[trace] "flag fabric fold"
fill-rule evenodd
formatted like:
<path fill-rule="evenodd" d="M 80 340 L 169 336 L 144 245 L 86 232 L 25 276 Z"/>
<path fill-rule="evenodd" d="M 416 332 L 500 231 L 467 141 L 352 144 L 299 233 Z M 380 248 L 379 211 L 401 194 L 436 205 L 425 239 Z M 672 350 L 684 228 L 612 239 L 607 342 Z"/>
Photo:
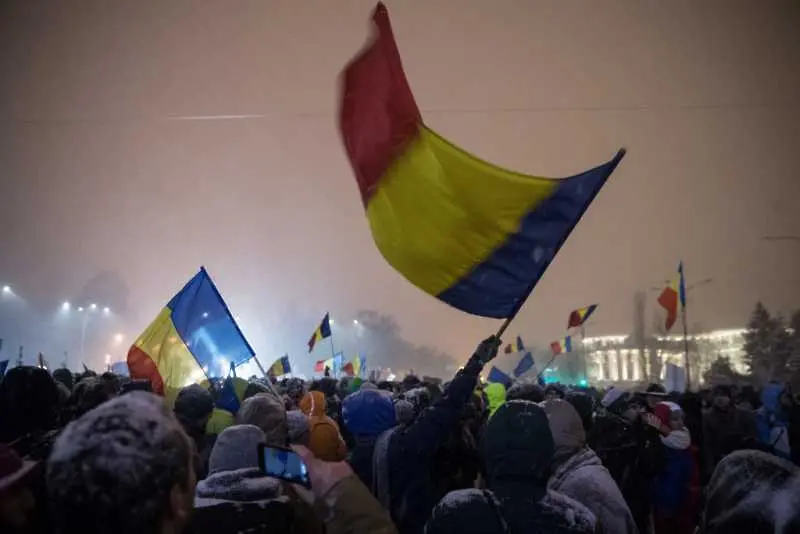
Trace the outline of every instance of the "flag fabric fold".
<path fill-rule="evenodd" d="M 284 355 L 276 360 L 270 367 L 267 372 L 268 376 L 276 377 L 285 375 L 291 373 L 291 367 L 288 355 Z"/>
<path fill-rule="evenodd" d="M 571 312 L 568 321 L 568 328 L 579 327 L 583 325 L 593 313 L 597 307 L 596 303 L 588 306 L 575 310 Z"/>
<path fill-rule="evenodd" d="M 624 155 L 624 149 L 605 164 L 568 179 L 550 179 L 505 170 L 474 157 L 438 135 L 425 125 L 404 73 L 385 6 L 378 4 L 373 17 L 377 34 L 344 69 L 339 125 L 345 149 L 354 171 L 374 241 L 387 262 L 415 286 L 466 313 L 504 319 L 513 315 L 544 273 L 565 240 Z"/>
<path fill-rule="evenodd" d="M 311 353 L 315 347 L 316 343 L 322 340 L 331 336 L 331 331 L 330 324 L 329 313 L 326 313 L 323 319 L 318 327 L 312 335 L 308 342 L 308 352 Z"/>
<path fill-rule="evenodd" d="M 354 358 L 350 361 L 345 364 L 342 368 L 343 373 L 348 376 L 361 376 L 361 372 L 365 367 L 365 356 L 362 354 L 360 354 Z"/>
<path fill-rule="evenodd" d="M 550 346 L 554 355 L 558 355 L 564 353 L 568 353 L 572 351 L 572 347 L 571 336 L 566 336 L 566 337 L 556 341 L 552 342 Z"/>
<path fill-rule="evenodd" d="M 487 377 L 487 382 L 494 383 L 500 383 L 507 387 L 512 383 L 512 378 L 507 374 L 496 367 L 492 366 Z"/>
<path fill-rule="evenodd" d="M 657 300 L 658 304 L 662 306 L 666 311 L 665 326 L 667 332 L 669 332 L 676 322 L 679 313 L 685 305 L 685 286 L 682 263 L 680 261 L 677 275 L 662 292 Z"/>
<path fill-rule="evenodd" d="M 204 378 L 226 376 L 231 365 L 236 366 L 252 358 L 254 352 L 244 337 L 216 287 L 205 269 L 201 268 L 199 272 L 172 298 L 130 348 L 127 358 L 131 379 L 149 379 L 154 392 L 163 395 L 169 390 L 178 390 Z"/>
<path fill-rule="evenodd" d="M 517 365 L 513 371 L 514 377 L 520 377 L 534 367 L 535 363 L 531 352 L 526 352 L 520 360 Z"/>
<path fill-rule="evenodd" d="M 315 363 L 314 371 L 320 373 L 324 372 L 326 368 L 333 369 L 334 359 L 330 358 L 325 360 L 320 360 Z"/>

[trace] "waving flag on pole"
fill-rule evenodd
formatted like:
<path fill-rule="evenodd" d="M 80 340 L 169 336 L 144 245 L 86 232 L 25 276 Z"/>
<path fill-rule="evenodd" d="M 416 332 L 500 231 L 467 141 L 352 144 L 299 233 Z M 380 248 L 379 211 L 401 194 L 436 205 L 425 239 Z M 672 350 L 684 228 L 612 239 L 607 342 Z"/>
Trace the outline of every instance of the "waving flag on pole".
<path fill-rule="evenodd" d="M 517 365 L 514 370 L 513 373 L 515 377 L 519 377 L 534 367 L 534 360 L 531 352 L 526 352 Z"/>
<path fill-rule="evenodd" d="M 559 354 L 572 352 L 572 347 L 571 336 L 566 336 L 566 337 L 556 341 L 552 342 L 550 346 L 552 350 L 554 355 L 559 355 Z"/>
<path fill-rule="evenodd" d="M 608 163 L 567 179 L 542 178 L 506 170 L 478 159 L 437 134 L 424 123 L 405 76 L 385 5 L 379 3 L 374 11 L 375 36 L 344 70 L 339 124 L 345 149 L 354 171 L 374 241 L 387 262 L 417 287 L 462 311 L 484 317 L 507 318 L 515 314 L 623 156 L 623 149 Z"/>
<path fill-rule="evenodd" d="M 570 314 L 568 322 L 568 328 L 579 327 L 583 325 L 593 313 L 596 309 L 598 305 L 594 304 L 572 311 Z"/>
<path fill-rule="evenodd" d="M 282 376 L 291 373 L 291 366 L 289 360 L 288 354 L 276 360 L 271 366 L 267 372 L 268 376 L 275 377 Z"/>
<path fill-rule="evenodd" d="M 308 343 L 309 353 L 312 352 L 316 343 L 322 340 L 331 336 L 331 331 L 330 324 L 329 313 L 326 313 L 323 319 L 318 327 L 312 335 Z"/>
<path fill-rule="evenodd" d="M 201 268 L 199 272 L 172 298 L 130 348 L 127 358 L 131 378 L 148 379 L 151 383 L 154 392 L 163 395 L 169 390 L 176 391 L 208 376 L 215 377 L 226 376 L 231 366 L 237 366 L 252 358 L 254 352 L 244 337 L 216 287 L 205 269 Z"/>
<path fill-rule="evenodd" d="M 662 292 L 657 301 L 666 311 L 665 327 L 668 332 L 677 320 L 679 311 L 685 307 L 686 300 L 685 293 L 685 286 L 682 263 L 680 261 L 677 275 Z"/>

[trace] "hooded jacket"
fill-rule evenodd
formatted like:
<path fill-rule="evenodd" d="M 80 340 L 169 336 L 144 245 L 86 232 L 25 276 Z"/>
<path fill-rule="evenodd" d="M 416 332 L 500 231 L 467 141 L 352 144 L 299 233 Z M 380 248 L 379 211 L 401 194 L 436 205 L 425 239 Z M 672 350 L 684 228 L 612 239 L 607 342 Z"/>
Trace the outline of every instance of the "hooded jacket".
<path fill-rule="evenodd" d="M 777 455 L 788 460 L 791 456 L 786 411 L 780 401 L 785 387 L 775 383 L 769 383 L 762 388 L 761 395 L 762 407 L 756 411 L 756 422 L 759 440 L 764 445 L 772 450 Z"/>
<path fill-rule="evenodd" d="M 547 415 L 554 442 L 555 449 L 553 465 L 555 469 L 548 482 L 548 489 L 562 493 L 586 506 L 597 518 L 598 522 L 606 532 L 618 534 L 637 534 L 638 530 L 624 497 L 609 472 L 592 449 L 586 446 L 586 437 L 581 418 L 570 402 L 563 400 L 550 400 L 541 405 Z"/>
<path fill-rule="evenodd" d="M 497 410 L 506 400 L 506 387 L 499 383 L 489 383 L 484 390 L 488 401 L 490 418 Z"/>
<path fill-rule="evenodd" d="M 481 450 L 488 490 L 470 489 L 451 492 L 436 506 L 425 528 L 426 534 L 436 534 L 449 532 L 493 534 L 511 534 L 594 533 L 597 526 L 596 518 L 585 506 L 570 498 L 547 488 L 555 446 L 545 413 L 537 404 L 529 401 L 516 400 L 505 403 L 488 422 Z"/>
<path fill-rule="evenodd" d="M 300 402 L 300 409 L 309 419 L 309 448 L 317 458 L 330 462 L 341 461 L 345 459 L 347 452 L 347 448 L 340 432 L 338 424 L 327 415 L 327 402 L 324 393 L 320 391 L 309 391 Z"/>

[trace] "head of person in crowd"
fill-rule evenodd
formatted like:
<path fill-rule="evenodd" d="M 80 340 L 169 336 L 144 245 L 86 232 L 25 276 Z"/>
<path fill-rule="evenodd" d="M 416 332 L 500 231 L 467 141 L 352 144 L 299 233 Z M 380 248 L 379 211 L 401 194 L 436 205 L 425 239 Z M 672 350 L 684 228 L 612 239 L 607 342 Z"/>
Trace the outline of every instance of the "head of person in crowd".
<path fill-rule="evenodd" d="M 271 394 L 259 394 L 243 401 L 236 415 L 236 423 L 240 425 L 253 425 L 261 429 L 265 436 L 265 443 L 270 446 L 277 447 L 286 447 L 288 443 L 288 432 L 287 413 L 283 404 Z"/>
<path fill-rule="evenodd" d="M 176 417 L 189 436 L 196 440 L 205 433 L 206 426 L 214 408 L 214 401 L 210 392 L 205 388 L 197 384 L 193 384 L 180 390 L 174 403 L 173 410 Z"/>
<path fill-rule="evenodd" d="M 135 392 L 111 400 L 70 423 L 60 435 L 47 462 L 46 478 L 50 508 L 57 531 L 61 534 L 98 534 L 112 532 L 116 534 L 180 533 L 191 511 L 195 484 L 192 457 L 192 444 L 179 423 L 160 398 L 148 393 Z"/>
<path fill-rule="evenodd" d="M 46 370 L 35 367 L 22 366 L 9 369 L 0 383 L 0 413 L 3 419 L 0 425 L 0 442 L 9 443 L 28 434 L 46 431 L 51 429 L 56 425 L 60 399 L 59 392 L 55 382 Z"/>
<path fill-rule="evenodd" d="M 112 398 L 106 380 L 101 377 L 89 377 L 79 382 L 75 387 L 65 407 L 63 415 L 64 423 L 68 422 L 79 417 L 98 406 L 106 402 Z"/>
<path fill-rule="evenodd" d="M 719 411 L 728 411 L 731 407 L 732 400 L 731 387 L 724 385 L 716 385 L 712 390 L 712 408 Z"/>
<path fill-rule="evenodd" d="M 116 396 L 120 393 L 121 389 L 121 377 L 109 371 L 110 372 L 104 372 L 101 377 L 105 384 L 109 398 Z"/>
<path fill-rule="evenodd" d="M 74 386 L 75 381 L 73 374 L 69 369 L 65 368 L 60 368 L 54 370 L 52 374 L 54 380 L 64 385 L 71 392 Z"/>
<path fill-rule="evenodd" d="M 632 404 L 633 396 L 628 392 L 616 387 L 611 387 L 604 396 L 601 401 L 601 405 L 612 414 L 623 418 L 628 421 L 632 422 L 636 420 L 639 416 L 640 411 L 638 407 Z"/>
<path fill-rule="evenodd" d="M 592 432 L 594 421 L 594 403 L 592 398 L 584 392 L 570 392 L 567 395 L 565 400 L 571 404 L 578 414 L 581 420 L 585 432 L 588 433 Z"/>
<path fill-rule="evenodd" d="M 242 401 L 253 396 L 260 393 L 271 393 L 271 390 L 267 386 L 256 381 L 250 380 L 247 384 L 242 397 Z"/>
<path fill-rule="evenodd" d="M 663 385 L 656 383 L 650 383 L 645 390 L 645 397 L 648 411 L 653 411 L 658 403 L 664 401 L 667 395 L 666 389 Z"/>
<path fill-rule="evenodd" d="M 415 374 L 409 374 L 404 377 L 401 383 L 401 388 L 403 392 L 407 392 L 418 387 L 422 386 L 422 381 Z"/>
<path fill-rule="evenodd" d="M 582 422 L 578 413 L 568 401 L 560 399 L 552 399 L 544 402 L 541 405 L 547 417 L 554 444 L 553 463 L 559 465 L 582 449 L 586 442 L 586 434 Z"/>
<path fill-rule="evenodd" d="M 310 431 L 308 418 L 304 413 L 299 410 L 292 410 L 287 412 L 287 423 L 289 444 L 296 445 L 302 445 L 308 447 L 310 436 Z"/>
<path fill-rule="evenodd" d="M 496 411 L 506 402 L 506 389 L 504 384 L 494 382 L 487 385 L 484 389 L 488 405 L 489 417 L 493 416 Z"/>
<path fill-rule="evenodd" d="M 503 404 L 488 421 L 480 449 L 487 490 L 469 489 L 452 491 L 445 496 L 434 509 L 425 528 L 426 534 L 436 534 L 448 532 L 494 534 L 517 532 L 561 532 L 582 533 L 595 532 L 596 518 L 581 504 L 555 492 L 548 492 L 547 485 L 552 469 L 552 460 L 555 448 L 547 416 L 540 406 L 530 401 L 514 400 Z"/>
<path fill-rule="evenodd" d="M 394 401 L 397 423 L 404 426 L 410 425 L 415 420 L 415 412 L 414 405 L 410 402 L 404 399 L 398 399 Z"/>
<path fill-rule="evenodd" d="M 31 487 L 41 467 L 38 462 L 23 460 L 10 446 L 0 443 L 0 532 L 24 532 L 30 529 L 37 504 Z"/>
<path fill-rule="evenodd" d="M 422 386 L 405 391 L 402 397 L 413 406 L 415 417 L 418 417 L 426 408 L 430 407 L 433 401 L 428 388 Z"/>
<path fill-rule="evenodd" d="M 265 476 L 259 467 L 258 449 L 260 444 L 264 444 L 266 439 L 265 433 L 259 427 L 249 424 L 238 424 L 227 428 L 218 436 L 210 455 L 208 477 L 198 482 L 196 489 L 195 506 L 199 507 L 216 505 L 221 501 L 246 502 L 270 500 L 281 494 L 280 480 Z"/>
<path fill-rule="evenodd" d="M 699 534 L 737 534 L 741 533 L 756 534 L 786 534 L 800 532 L 800 469 L 790 462 L 764 452 L 748 450 L 734 452 L 723 458 L 717 466 L 706 489 L 706 505 L 698 530 Z"/>
<path fill-rule="evenodd" d="M 343 403 L 342 414 L 345 424 L 352 435 L 358 440 L 371 439 L 392 428 L 396 425 L 396 412 L 390 396 L 379 390 L 366 389 L 362 386 L 361 390 L 347 397 Z"/>
<path fill-rule="evenodd" d="M 304 381 L 299 378 L 291 378 L 287 380 L 285 387 L 289 409 L 296 409 L 306 392 L 306 385 Z"/>
<path fill-rule="evenodd" d="M 681 430 L 685 428 L 684 413 L 682 409 L 678 404 L 668 401 L 657 403 L 654 408 L 654 414 L 658 417 L 662 424 L 671 430 Z"/>
<path fill-rule="evenodd" d="M 551 384 L 545 387 L 544 393 L 545 395 L 545 400 L 559 399 L 563 399 L 565 395 L 562 388 L 554 384 Z"/>
<path fill-rule="evenodd" d="M 538 403 L 544 401 L 545 399 L 544 391 L 542 389 L 537 383 L 529 381 L 517 381 L 507 390 L 507 400 L 525 400 Z"/>
<path fill-rule="evenodd" d="M 327 415 L 327 407 L 326 398 L 321 391 L 309 391 L 300 402 L 300 410 L 309 417 L 309 448 L 317 458 L 332 462 L 345 460 L 347 449 L 336 422 Z"/>
<path fill-rule="evenodd" d="M 149 380 L 145 379 L 134 379 L 126 382 L 122 384 L 120 394 L 124 394 L 129 393 L 135 391 L 139 391 L 152 393 L 152 385 Z"/>

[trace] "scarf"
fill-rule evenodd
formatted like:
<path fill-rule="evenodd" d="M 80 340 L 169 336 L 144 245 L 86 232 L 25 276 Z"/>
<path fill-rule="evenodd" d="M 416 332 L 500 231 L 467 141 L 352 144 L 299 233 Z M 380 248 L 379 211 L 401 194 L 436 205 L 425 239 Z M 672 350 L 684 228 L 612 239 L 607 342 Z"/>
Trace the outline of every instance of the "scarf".
<path fill-rule="evenodd" d="M 685 450 L 689 448 L 691 444 L 691 438 L 688 429 L 684 428 L 679 430 L 673 430 L 666 436 L 661 436 L 661 441 L 667 448 L 678 450 Z"/>

